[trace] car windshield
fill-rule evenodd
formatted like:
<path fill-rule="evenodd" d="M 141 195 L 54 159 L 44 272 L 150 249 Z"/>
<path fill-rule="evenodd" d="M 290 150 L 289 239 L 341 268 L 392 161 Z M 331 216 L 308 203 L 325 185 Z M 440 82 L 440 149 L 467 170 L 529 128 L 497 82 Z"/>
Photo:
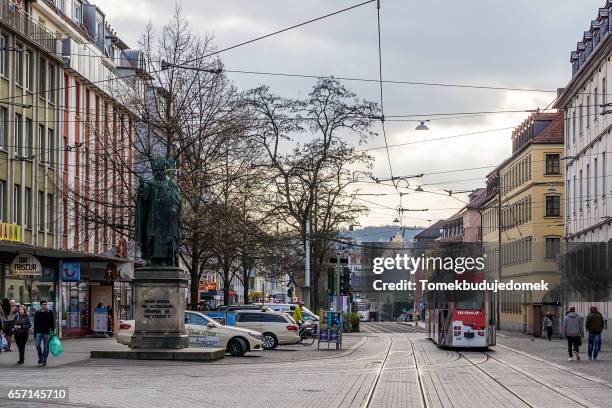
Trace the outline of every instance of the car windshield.
<path fill-rule="evenodd" d="M 202 325 L 207 325 L 208 323 L 212 323 L 216 326 L 214 327 L 223 327 L 223 325 L 222 325 L 213 319 L 212 319 L 205 315 L 199 313 L 189 312 L 185 312 L 192 315 L 193 316 L 197 316 L 199 321 L 200 319 L 198 318 L 203 318 L 205 321 L 206 322 Z"/>

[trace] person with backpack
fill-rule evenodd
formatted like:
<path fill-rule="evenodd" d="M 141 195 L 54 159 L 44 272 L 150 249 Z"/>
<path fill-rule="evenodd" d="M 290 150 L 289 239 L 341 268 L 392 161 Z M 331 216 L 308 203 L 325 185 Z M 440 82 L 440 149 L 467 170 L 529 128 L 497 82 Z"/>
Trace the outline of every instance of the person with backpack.
<path fill-rule="evenodd" d="M 563 333 L 567 339 L 568 345 L 569 361 L 573 361 L 573 352 L 575 352 L 577 361 L 580 360 L 579 348 L 582 343 L 582 338 L 584 335 L 583 317 L 576 313 L 574 305 L 569 310 L 564 319 L 563 328 Z"/>
<path fill-rule="evenodd" d="M 590 312 L 587 317 L 586 322 L 586 328 L 589 333 L 588 342 L 588 352 L 589 360 L 596 360 L 601 347 L 601 333 L 603 329 L 604 325 L 604 321 L 603 317 L 599 311 L 598 311 L 596 306 L 590 306 Z"/>
<path fill-rule="evenodd" d="M 52 311 L 47 309 L 47 302 L 44 300 L 40 300 L 40 310 L 36 311 L 34 318 L 34 328 L 35 344 L 38 354 L 38 365 L 44 367 L 47 363 L 47 359 L 49 352 L 49 340 L 51 331 L 55 329 L 55 319 Z"/>
<path fill-rule="evenodd" d="M 543 321 L 543 326 L 546 333 L 546 337 L 550 342 L 552 337 L 553 331 L 553 318 L 551 314 L 546 314 Z"/>
<path fill-rule="evenodd" d="M 16 344 L 18 348 L 19 354 L 19 359 L 17 363 L 19 365 L 24 364 L 25 347 L 29 336 L 29 330 L 31 326 L 30 320 L 26 309 L 24 305 L 19 305 L 18 312 L 15 316 L 13 322 L 13 326 L 15 330 L 14 335 Z"/>

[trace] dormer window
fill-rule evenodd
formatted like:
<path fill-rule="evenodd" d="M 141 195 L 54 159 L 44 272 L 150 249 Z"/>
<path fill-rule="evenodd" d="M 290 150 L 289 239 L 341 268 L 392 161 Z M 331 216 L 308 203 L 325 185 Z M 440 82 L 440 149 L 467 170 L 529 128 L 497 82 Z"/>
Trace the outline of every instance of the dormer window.
<path fill-rule="evenodd" d="M 82 3 L 80 0 L 73 0 L 73 19 L 80 27 L 82 24 L 83 10 Z"/>

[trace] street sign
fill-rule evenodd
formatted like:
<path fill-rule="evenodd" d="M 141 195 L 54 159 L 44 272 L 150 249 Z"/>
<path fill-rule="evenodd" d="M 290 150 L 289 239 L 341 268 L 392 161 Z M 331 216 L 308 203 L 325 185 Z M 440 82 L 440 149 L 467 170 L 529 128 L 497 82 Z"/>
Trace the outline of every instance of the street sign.
<path fill-rule="evenodd" d="M 28 254 L 18 254 L 14 259 L 11 264 L 10 269 L 12 274 L 20 276 L 40 276 L 42 272 L 42 268 L 40 262 L 34 255 Z"/>

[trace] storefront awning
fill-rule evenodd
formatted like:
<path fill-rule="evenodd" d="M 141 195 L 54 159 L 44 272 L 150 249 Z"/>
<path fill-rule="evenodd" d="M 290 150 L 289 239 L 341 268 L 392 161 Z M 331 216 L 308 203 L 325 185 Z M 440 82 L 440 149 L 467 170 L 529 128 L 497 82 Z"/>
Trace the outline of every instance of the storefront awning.
<path fill-rule="evenodd" d="M 43 257 L 61 259 L 72 259 L 87 262 L 115 262 L 119 263 L 124 262 L 130 262 L 130 259 L 108 256 L 96 255 L 70 250 L 36 247 L 28 244 L 18 243 L 14 243 L 2 241 L 0 244 L 0 255 L 9 254 L 13 257 L 17 254 L 31 254 L 38 257 Z"/>

